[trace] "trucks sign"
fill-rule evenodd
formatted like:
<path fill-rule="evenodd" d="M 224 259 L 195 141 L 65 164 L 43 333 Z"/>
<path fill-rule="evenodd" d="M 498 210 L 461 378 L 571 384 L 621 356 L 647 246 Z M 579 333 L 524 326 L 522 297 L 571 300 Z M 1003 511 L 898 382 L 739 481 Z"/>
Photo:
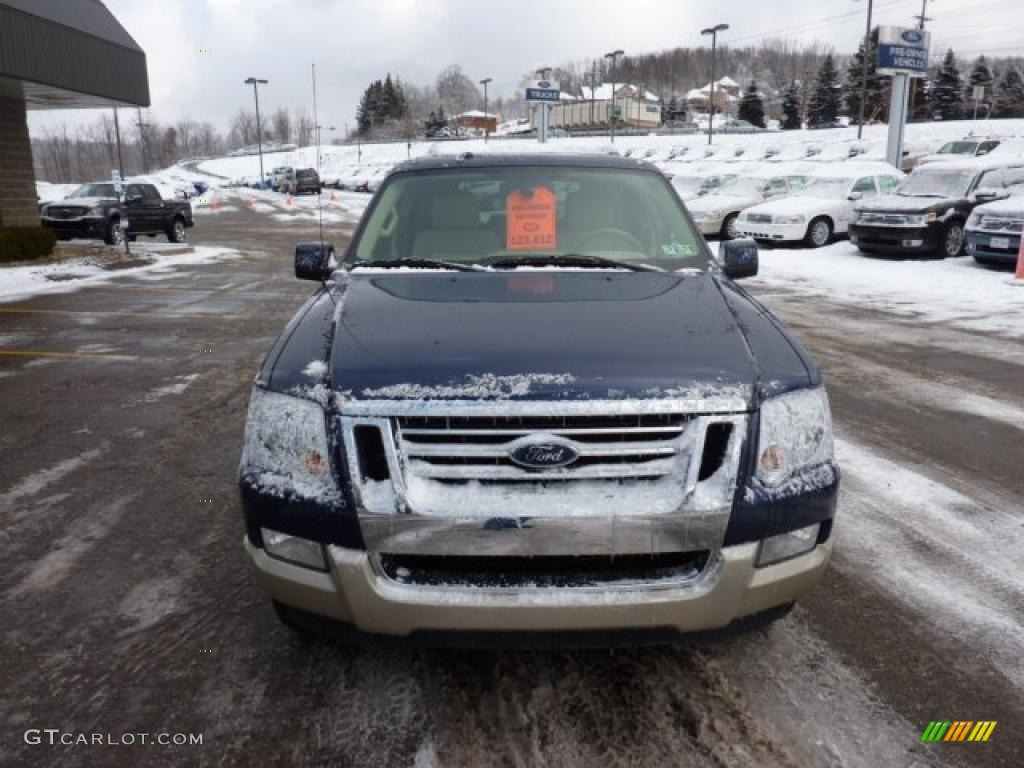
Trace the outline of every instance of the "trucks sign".
<path fill-rule="evenodd" d="M 526 87 L 525 100 L 528 102 L 552 102 L 557 103 L 560 99 L 560 84 L 558 83 L 545 80 L 536 80 L 528 83 Z"/>
<path fill-rule="evenodd" d="M 908 75 L 912 77 L 921 77 L 926 75 L 928 66 L 930 38 L 930 33 L 920 29 L 891 26 L 880 26 L 877 61 L 877 73 L 885 75 Z"/>

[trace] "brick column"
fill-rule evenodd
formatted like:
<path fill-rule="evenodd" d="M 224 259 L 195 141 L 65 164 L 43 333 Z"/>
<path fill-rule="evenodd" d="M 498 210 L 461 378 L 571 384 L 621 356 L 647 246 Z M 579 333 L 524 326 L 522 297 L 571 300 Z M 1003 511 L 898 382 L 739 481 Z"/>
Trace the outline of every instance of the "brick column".
<path fill-rule="evenodd" d="M 31 148 L 26 118 L 26 105 L 22 99 L 0 98 L 0 226 L 40 225 Z"/>

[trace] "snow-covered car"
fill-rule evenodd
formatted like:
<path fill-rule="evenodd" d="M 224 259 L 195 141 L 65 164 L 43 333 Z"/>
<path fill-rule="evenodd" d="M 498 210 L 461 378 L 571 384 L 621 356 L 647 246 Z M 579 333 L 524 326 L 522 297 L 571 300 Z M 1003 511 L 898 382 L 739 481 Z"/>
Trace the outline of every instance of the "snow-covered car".
<path fill-rule="evenodd" d="M 741 213 L 736 222 L 735 228 L 740 235 L 753 238 L 759 242 L 788 242 L 803 241 L 807 246 L 820 247 L 828 244 L 835 235 L 845 234 L 854 214 L 854 201 L 893 192 L 904 175 L 887 164 L 851 162 L 825 166 L 810 177 L 807 186 L 797 194 L 750 207 Z"/>
<path fill-rule="evenodd" d="M 948 142 L 941 147 L 937 152 L 920 157 L 917 161 L 917 165 L 946 160 L 960 160 L 987 155 L 1000 145 L 1000 141 L 996 139 L 969 138 Z"/>
<path fill-rule="evenodd" d="M 1024 188 L 1020 195 L 976 207 L 969 218 L 965 230 L 967 252 L 978 262 L 983 264 L 1013 267 L 1017 263 L 1024 226 Z"/>
<path fill-rule="evenodd" d="M 734 280 L 757 274 L 757 245 L 748 241 L 724 242 L 716 260 L 662 173 L 651 165 L 608 155 L 480 154 L 421 158 L 403 163 L 385 179 L 340 259 L 330 243 L 301 243 L 295 250 L 295 276 L 317 282 L 315 291 L 269 352 L 252 388 L 239 474 L 247 553 L 282 621 L 296 629 L 325 629 L 350 640 L 519 644 L 565 640 L 606 643 L 667 642 L 683 633 L 776 621 L 821 577 L 829 559 L 839 486 L 828 400 L 819 367 L 794 337 Z"/>
<path fill-rule="evenodd" d="M 770 168 L 724 180 L 713 193 L 700 196 L 689 203 L 687 207 L 702 234 L 706 236 L 719 236 L 725 239 L 732 239 L 738 236 L 735 225 L 741 211 L 767 200 L 786 196 L 800 191 L 806 185 L 806 175 L 779 174 Z"/>
<path fill-rule="evenodd" d="M 709 173 L 705 174 L 689 174 L 672 176 L 671 183 L 683 201 L 687 202 L 696 198 L 713 192 L 719 188 L 723 181 L 734 178 L 734 174 Z"/>

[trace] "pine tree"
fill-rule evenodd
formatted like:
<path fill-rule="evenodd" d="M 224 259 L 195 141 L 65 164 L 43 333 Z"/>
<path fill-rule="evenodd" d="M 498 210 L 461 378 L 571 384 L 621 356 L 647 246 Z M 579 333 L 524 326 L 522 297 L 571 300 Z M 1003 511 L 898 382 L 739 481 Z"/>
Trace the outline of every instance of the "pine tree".
<path fill-rule="evenodd" d="M 876 67 L 877 63 L 878 31 L 877 26 L 869 36 L 867 84 L 865 106 L 865 121 L 878 120 L 885 121 L 887 117 L 888 97 L 888 78 L 877 74 Z M 850 62 L 843 88 L 843 99 L 847 113 L 855 124 L 859 120 L 865 51 L 862 41 L 857 52 Z"/>
<path fill-rule="evenodd" d="M 370 89 L 368 88 L 361 97 L 357 110 L 356 119 L 359 133 L 365 135 L 370 129 L 371 125 L 369 95 Z"/>
<path fill-rule="evenodd" d="M 1009 66 L 996 86 L 993 96 L 993 117 L 1003 118 L 1016 117 L 1024 117 L 1024 78 L 1015 67 Z"/>
<path fill-rule="evenodd" d="M 808 105 L 808 126 L 813 127 L 827 125 L 835 122 L 838 116 L 840 101 L 840 96 L 838 76 L 832 56 L 827 55 L 820 69 L 816 79 L 815 88 Z"/>
<path fill-rule="evenodd" d="M 794 82 L 785 92 L 782 105 L 783 117 L 782 130 L 797 130 L 801 128 L 800 105 L 798 90 Z"/>
<path fill-rule="evenodd" d="M 955 120 L 963 117 L 963 81 L 957 66 L 953 50 L 949 48 L 934 79 L 931 83 L 928 91 L 930 111 L 934 117 L 945 120 Z"/>
<path fill-rule="evenodd" d="M 967 99 L 973 100 L 973 86 L 983 86 L 986 91 L 986 95 L 990 95 L 992 91 L 992 87 L 994 80 L 993 74 L 984 55 L 980 55 L 975 61 L 968 79 L 969 85 L 966 90 L 965 95 Z"/>
<path fill-rule="evenodd" d="M 762 98 L 758 91 L 756 81 L 752 80 L 740 100 L 738 108 L 738 119 L 745 120 L 758 127 L 765 128 L 764 113 L 764 106 Z"/>

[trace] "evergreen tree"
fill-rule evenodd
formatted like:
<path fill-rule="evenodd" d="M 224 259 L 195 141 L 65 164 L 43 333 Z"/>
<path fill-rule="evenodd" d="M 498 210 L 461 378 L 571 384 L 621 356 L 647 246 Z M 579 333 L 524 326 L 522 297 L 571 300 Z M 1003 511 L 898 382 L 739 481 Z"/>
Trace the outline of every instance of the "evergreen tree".
<path fill-rule="evenodd" d="M 949 48 L 934 79 L 930 84 L 928 94 L 930 111 L 934 117 L 945 120 L 955 120 L 963 117 L 963 80 L 957 67 L 954 52 Z"/>
<path fill-rule="evenodd" d="M 762 98 L 758 91 L 756 81 L 752 80 L 740 100 L 738 108 L 738 119 L 745 120 L 758 127 L 765 128 L 764 113 L 764 106 Z"/>
<path fill-rule="evenodd" d="M 835 122 L 838 116 L 840 104 L 840 94 L 838 76 L 832 56 L 827 54 L 817 76 L 814 91 L 808 104 L 807 120 L 810 127 L 825 125 Z"/>
<path fill-rule="evenodd" d="M 996 86 L 993 97 L 993 117 L 1003 118 L 1016 117 L 1024 117 L 1024 79 L 1019 70 L 1012 66 L 1009 66 Z"/>
<path fill-rule="evenodd" d="M 878 40 L 878 29 L 876 26 L 869 38 L 869 47 L 866 55 L 868 67 L 865 107 L 865 121 L 878 120 L 885 121 L 887 117 L 888 97 L 888 79 L 876 72 Z M 847 113 L 855 124 L 859 120 L 865 51 L 862 41 L 849 65 L 843 89 L 843 99 Z"/>
<path fill-rule="evenodd" d="M 356 119 L 359 133 L 364 135 L 369 131 L 371 124 L 369 100 L 369 88 L 362 95 L 357 110 Z"/>
<path fill-rule="evenodd" d="M 975 61 L 968 79 L 969 84 L 965 93 L 967 99 L 973 100 L 973 86 L 983 86 L 986 90 L 986 96 L 991 94 L 994 81 L 994 77 L 991 69 L 984 55 L 980 55 Z"/>
<path fill-rule="evenodd" d="M 801 128 L 800 105 L 798 90 L 794 82 L 785 92 L 782 104 L 783 117 L 782 126 L 782 130 L 797 130 Z"/>

